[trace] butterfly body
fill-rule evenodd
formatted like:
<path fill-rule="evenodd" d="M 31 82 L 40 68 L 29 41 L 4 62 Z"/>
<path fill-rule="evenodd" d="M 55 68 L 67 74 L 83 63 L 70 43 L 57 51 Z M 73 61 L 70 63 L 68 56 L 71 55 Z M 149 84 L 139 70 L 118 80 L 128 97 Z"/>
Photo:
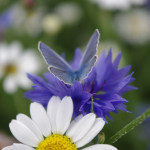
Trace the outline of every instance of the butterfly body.
<path fill-rule="evenodd" d="M 97 59 L 97 57 L 96 55 L 99 38 L 99 33 L 97 29 L 92 36 L 89 42 L 85 52 L 82 57 L 79 68 L 77 70 L 73 70 L 71 66 L 60 56 L 53 50 L 50 48 L 45 44 L 41 42 L 39 42 L 39 49 L 43 56 L 49 66 L 48 68 L 50 72 L 61 80 L 65 83 L 69 84 L 73 84 L 75 80 L 81 81 L 85 79 L 88 75 L 89 73 L 92 69 Z"/>
<path fill-rule="evenodd" d="M 61 79 L 63 77 L 60 77 L 64 74 L 63 73 L 69 76 L 66 76 L 66 80 L 67 79 L 66 81 L 65 79 L 61 81 L 64 81 L 66 83 L 74 83 L 74 81 L 77 81 L 75 80 L 80 81 L 81 81 L 81 76 L 83 75 L 79 72 L 81 71 L 75 70 L 71 70 L 73 71 L 68 70 L 68 72 L 66 68 L 66 72 L 62 72 L 62 70 L 59 75 L 57 70 L 57 77 Z M 53 66 L 52 68 L 50 67 L 49 66 L 49 71 L 54 74 L 56 74 L 53 69 Z"/>

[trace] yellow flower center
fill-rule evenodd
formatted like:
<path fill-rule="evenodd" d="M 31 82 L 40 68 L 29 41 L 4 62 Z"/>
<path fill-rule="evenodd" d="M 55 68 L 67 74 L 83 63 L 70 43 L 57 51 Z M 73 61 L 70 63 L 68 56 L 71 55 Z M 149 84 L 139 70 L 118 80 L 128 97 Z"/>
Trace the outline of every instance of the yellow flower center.
<path fill-rule="evenodd" d="M 42 141 L 36 149 L 37 150 L 77 150 L 76 146 L 72 142 L 67 136 L 63 136 L 59 134 L 55 134 L 51 135 L 52 136 L 46 138 L 46 139 Z"/>
<path fill-rule="evenodd" d="M 15 65 L 11 64 L 10 64 L 6 66 L 5 65 L 4 72 L 5 75 L 12 74 L 16 73 L 17 69 Z"/>

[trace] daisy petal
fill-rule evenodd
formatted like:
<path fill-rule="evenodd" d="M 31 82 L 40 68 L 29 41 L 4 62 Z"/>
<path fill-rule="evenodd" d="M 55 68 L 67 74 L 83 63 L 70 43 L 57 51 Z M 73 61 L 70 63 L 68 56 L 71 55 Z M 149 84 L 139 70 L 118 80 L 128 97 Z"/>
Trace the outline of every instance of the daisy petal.
<path fill-rule="evenodd" d="M 8 58 L 9 54 L 8 47 L 6 43 L 2 43 L 1 41 L 0 46 L 0 64 L 4 65 L 8 63 L 9 62 Z"/>
<path fill-rule="evenodd" d="M 57 132 L 63 134 L 65 133 L 68 128 L 70 124 L 73 112 L 73 103 L 71 97 L 67 97 L 67 96 L 63 98 L 59 106 L 56 116 L 56 122 Z"/>
<path fill-rule="evenodd" d="M 23 54 L 23 56 L 22 54 L 19 61 L 19 63 L 20 61 L 19 66 L 24 72 L 36 73 L 41 67 L 41 63 L 39 63 L 39 60 L 37 55 L 35 51 L 31 49 L 27 49 Z"/>
<path fill-rule="evenodd" d="M 17 81 L 16 77 L 14 75 L 10 75 L 6 77 L 3 84 L 4 88 L 7 93 L 12 93 L 16 91 L 17 89 L 18 84 Z"/>
<path fill-rule="evenodd" d="M 79 120 L 76 125 L 74 125 L 71 129 L 67 131 L 67 136 L 71 138 L 73 142 L 76 142 L 85 136 L 88 132 L 94 123 L 96 118 L 96 115 L 92 113 L 90 113 L 88 114 Z"/>
<path fill-rule="evenodd" d="M 118 149 L 113 146 L 105 144 L 97 144 L 83 149 L 81 150 L 116 150 Z"/>
<path fill-rule="evenodd" d="M 45 137 L 47 137 L 51 135 L 51 127 L 50 122 L 48 118 L 47 114 L 44 108 L 41 104 L 37 103 L 32 103 L 30 106 L 30 112 L 32 120 L 36 123 Z"/>
<path fill-rule="evenodd" d="M 94 139 L 97 134 L 101 131 L 105 124 L 105 122 L 102 118 L 98 118 L 98 120 L 97 118 L 93 126 L 87 134 L 80 140 L 75 143 L 75 145 L 79 148 L 85 145 Z"/>
<path fill-rule="evenodd" d="M 9 146 L 8 146 L 2 149 L 3 150 L 16 150 L 15 146 L 13 145 Z"/>
<path fill-rule="evenodd" d="M 34 149 L 33 148 L 23 144 L 12 144 L 14 145 L 16 149 L 14 150 L 36 150 Z"/>
<path fill-rule="evenodd" d="M 9 125 L 10 129 L 12 133 L 16 139 L 24 144 L 26 144 L 33 147 L 36 147 L 40 142 L 32 131 L 22 123 L 21 122 L 16 120 L 12 120 L 12 121 Z"/>
<path fill-rule="evenodd" d="M 52 132 L 55 133 L 57 132 L 56 125 L 56 113 L 58 109 L 60 102 L 61 104 L 61 99 L 59 97 L 53 96 L 50 100 L 47 107 L 47 113 L 51 124 Z"/>
<path fill-rule="evenodd" d="M 18 116 L 17 114 L 17 120 L 21 122 L 29 128 L 37 137 L 41 142 L 43 139 L 42 133 L 41 132 L 37 125 L 27 116 L 23 114 L 19 114 Z"/>
<path fill-rule="evenodd" d="M 71 123 L 68 129 L 69 130 L 74 127 L 74 124 L 75 126 L 77 122 L 82 118 L 83 118 L 83 115 L 81 114 L 77 116 Z"/>
<path fill-rule="evenodd" d="M 23 50 L 22 45 L 18 42 L 14 42 L 9 45 L 9 50 L 8 48 L 9 52 L 9 55 L 10 59 L 9 57 L 10 61 L 17 61 L 15 60 L 19 58 L 21 54 L 21 50 Z"/>

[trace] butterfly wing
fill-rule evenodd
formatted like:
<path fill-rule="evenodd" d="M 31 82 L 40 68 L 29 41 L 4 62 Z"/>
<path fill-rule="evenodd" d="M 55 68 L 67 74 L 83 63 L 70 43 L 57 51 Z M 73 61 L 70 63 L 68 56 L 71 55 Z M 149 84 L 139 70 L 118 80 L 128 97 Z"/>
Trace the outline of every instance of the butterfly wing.
<path fill-rule="evenodd" d="M 61 57 L 53 50 L 50 48 L 45 44 L 41 42 L 39 42 L 39 49 L 42 55 L 46 61 L 47 64 L 54 67 L 58 68 L 62 70 L 67 70 L 65 69 L 72 70 L 69 64 Z"/>
<path fill-rule="evenodd" d="M 50 65 L 49 69 L 51 73 L 58 77 L 58 78 L 66 83 L 72 84 L 75 80 L 83 80 L 89 73 L 93 67 L 97 59 L 96 55 L 99 38 L 99 34 L 98 30 L 96 30 L 90 39 L 90 40 L 87 47 L 85 52 L 80 63 L 80 67 L 79 70 L 75 71 L 77 72 L 75 73 L 67 62 L 54 51 L 51 49 L 45 44 L 41 42 L 39 44 L 39 49 L 42 54 L 48 65 Z"/>
<path fill-rule="evenodd" d="M 78 71 L 77 77 L 79 78 L 77 79 L 81 81 L 86 78 L 91 71 L 97 59 L 97 56 L 95 56 L 89 61 L 88 61 L 84 67 L 85 68 L 80 68 L 83 70 L 79 72 Z"/>
<path fill-rule="evenodd" d="M 80 80 L 83 80 L 89 73 L 92 69 L 97 59 L 97 58 L 96 54 L 99 40 L 100 35 L 98 30 L 96 30 L 90 39 L 85 52 L 80 63 L 80 69 L 78 71 L 78 78 L 80 78 Z"/>
<path fill-rule="evenodd" d="M 70 83 L 73 79 L 72 80 L 73 76 L 73 72 L 74 73 L 72 69 L 68 63 L 53 50 L 50 48 L 45 44 L 41 42 L 39 42 L 39 49 L 42 55 L 46 61 L 46 62 L 49 66 L 49 68 L 50 72 L 60 79 L 61 80 L 67 83 Z M 59 73 L 62 72 L 62 75 Z"/>
<path fill-rule="evenodd" d="M 74 73 L 70 72 L 66 72 L 65 70 L 61 70 L 57 68 L 53 67 L 49 67 L 49 71 L 56 76 L 62 81 L 67 84 L 73 84 L 75 78 L 74 77 Z"/>

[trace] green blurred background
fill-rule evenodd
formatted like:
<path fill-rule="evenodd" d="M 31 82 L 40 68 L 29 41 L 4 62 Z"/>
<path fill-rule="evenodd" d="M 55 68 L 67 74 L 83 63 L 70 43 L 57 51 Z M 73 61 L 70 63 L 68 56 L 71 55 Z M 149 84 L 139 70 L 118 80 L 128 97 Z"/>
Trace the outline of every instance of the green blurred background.
<path fill-rule="evenodd" d="M 71 60 L 73 56 L 74 50 L 77 47 L 81 47 L 84 51 L 84 47 L 95 29 L 99 29 L 101 36 L 99 46 L 99 53 L 105 49 L 109 50 L 112 46 L 114 58 L 120 50 L 123 54 L 121 66 L 132 64 L 132 70 L 136 79 L 132 85 L 139 87 L 137 91 L 131 91 L 123 96 L 128 100 L 127 107 L 131 113 L 119 112 L 119 114 L 112 114 L 113 118 L 105 127 L 103 131 L 105 134 L 107 139 L 132 120 L 150 106 L 150 78 L 150 58 L 149 60 L 150 52 L 150 6 L 148 1 L 131 0 L 124 3 L 123 0 L 106 0 L 108 2 L 102 2 L 105 0 L 60 0 L 12 0 L 14 1 L 6 0 L 0 0 L 0 44 L 5 42 L 8 45 L 17 40 L 22 46 L 24 50 L 31 48 L 39 55 L 39 61 L 43 67 L 39 67 L 39 75 L 47 71 L 47 67 L 37 49 L 38 41 L 42 41 L 50 46 L 60 54 L 64 51 L 67 59 Z M 11 143 L 12 139 L 10 139 L 11 134 L 8 126 L 10 121 L 15 118 L 16 114 L 21 113 L 29 114 L 29 108 L 30 100 L 24 98 L 24 92 L 28 90 L 20 87 L 14 93 L 8 93 L 3 87 L 3 83 L 5 79 L 4 75 L 0 80 L 0 142 L 1 148 Z M 124 150 L 128 149 L 131 150 L 150 150 L 150 120 L 146 120 L 143 124 L 130 133 L 129 133 L 117 142 L 114 144 L 119 149 Z"/>

